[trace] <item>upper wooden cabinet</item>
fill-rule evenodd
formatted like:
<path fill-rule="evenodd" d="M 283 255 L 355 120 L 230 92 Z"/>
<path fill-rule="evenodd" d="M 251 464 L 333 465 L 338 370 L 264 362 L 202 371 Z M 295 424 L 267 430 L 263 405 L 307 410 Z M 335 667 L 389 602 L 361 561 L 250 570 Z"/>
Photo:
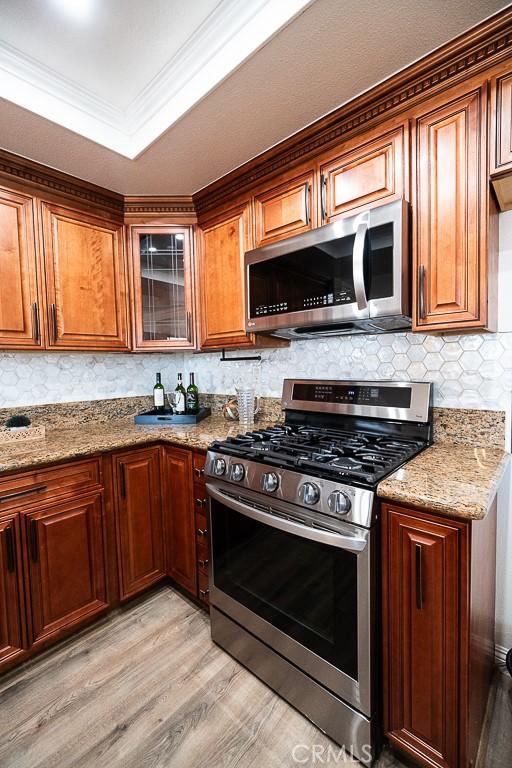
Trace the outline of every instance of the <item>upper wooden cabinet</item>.
<path fill-rule="evenodd" d="M 34 222 L 33 201 L 31 197 L 0 188 L 0 348 L 38 349 L 41 345 L 41 307 L 38 281 L 37 258 L 34 239 Z"/>
<path fill-rule="evenodd" d="M 47 289 L 47 305 L 49 329 L 49 346 L 65 349 L 123 350 L 128 348 L 127 280 L 123 244 L 123 227 L 117 224 L 51 204 L 41 203 L 42 211 Z"/>
<path fill-rule="evenodd" d="M 315 215 L 314 172 L 311 170 L 299 176 L 288 178 L 283 182 L 256 194 L 253 199 L 255 223 L 255 248 L 278 240 L 298 234 L 313 228 Z"/>
<path fill-rule="evenodd" d="M 190 227 L 158 226 L 132 226 L 129 230 L 131 265 L 133 336 L 133 348 L 139 350 L 165 351 L 176 348 L 193 348 L 195 344 L 192 249 L 191 232 Z"/>
<path fill-rule="evenodd" d="M 498 201 L 501 210 L 512 210 L 512 74 L 507 73 L 491 79 L 490 144 L 490 171 L 494 188 Z"/>
<path fill-rule="evenodd" d="M 424 106 L 415 123 L 415 150 L 413 164 L 415 187 L 413 221 L 415 233 L 413 271 L 413 304 L 416 309 L 413 324 L 414 329 L 444 331 L 473 328 L 493 328 L 496 321 L 488 300 L 496 280 L 496 260 L 497 246 L 492 204 L 488 191 L 486 127 L 487 117 L 487 88 L 483 85 L 469 92 L 455 90 Z"/>
<path fill-rule="evenodd" d="M 403 196 L 408 197 L 408 185 L 405 180 L 406 176 L 408 149 L 408 126 L 404 124 L 387 131 L 382 128 L 377 132 L 373 131 L 345 142 L 341 149 L 332 150 L 320 159 L 320 218 L 323 223 L 327 223 L 350 212 L 356 212 L 359 207 L 370 207 L 397 199 Z"/>

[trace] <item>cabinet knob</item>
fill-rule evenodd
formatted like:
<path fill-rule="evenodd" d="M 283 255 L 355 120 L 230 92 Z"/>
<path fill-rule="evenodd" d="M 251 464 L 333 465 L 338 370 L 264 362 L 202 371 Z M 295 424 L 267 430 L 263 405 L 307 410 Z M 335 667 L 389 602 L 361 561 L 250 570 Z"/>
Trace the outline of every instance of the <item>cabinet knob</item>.
<path fill-rule="evenodd" d="M 199 558 L 198 563 L 200 567 L 205 569 L 208 567 L 209 561 L 208 559 L 200 559 Z"/>
<path fill-rule="evenodd" d="M 195 476 L 199 478 L 201 478 L 203 475 L 204 477 L 204 469 L 196 468 L 195 469 Z"/>
<path fill-rule="evenodd" d="M 208 530 L 199 528 L 198 530 L 197 528 L 197 535 L 200 537 L 207 537 L 208 535 Z"/>
<path fill-rule="evenodd" d="M 200 596 L 204 598 L 206 598 L 209 594 L 210 590 L 208 589 L 200 589 L 199 592 Z"/>

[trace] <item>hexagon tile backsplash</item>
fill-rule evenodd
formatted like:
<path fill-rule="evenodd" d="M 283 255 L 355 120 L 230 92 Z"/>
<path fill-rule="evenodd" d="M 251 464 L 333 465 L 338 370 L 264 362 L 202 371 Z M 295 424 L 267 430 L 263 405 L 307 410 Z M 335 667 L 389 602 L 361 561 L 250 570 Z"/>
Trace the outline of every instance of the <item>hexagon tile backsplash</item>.
<path fill-rule="evenodd" d="M 347 379 L 399 379 L 432 381 L 435 385 L 435 404 L 440 406 L 494 409 L 510 411 L 512 394 L 512 332 L 492 334 L 475 334 L 456 336 L 438 336 L 408 333 L 368 336 L 357 336 L 292 342 L 289 348 L 262 350 L 262 364 L 243 362 L 221 362 L 219 353 L 194 355 L 189 353 L 128 355 L 124 354 L 46 353 L 0 352 L 0 407 L 139 395 L 151 393 L 155 371 L 161 371 L 165 387 L 174 387 L 177 373 L 195 371 L 201 392 L 222 393 L 233 391 L 235 383 L 244 378 L 257 379 L 259 394 L 280 397 L 283 379 L 289 377 Z"/>

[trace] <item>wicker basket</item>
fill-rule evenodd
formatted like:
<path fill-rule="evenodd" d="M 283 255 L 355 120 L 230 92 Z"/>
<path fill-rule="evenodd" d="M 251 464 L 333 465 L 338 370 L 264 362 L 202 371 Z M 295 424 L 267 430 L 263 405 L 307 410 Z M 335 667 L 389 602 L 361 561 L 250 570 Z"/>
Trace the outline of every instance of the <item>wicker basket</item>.
<path fill-rule="evenodd" d="M 14 445 L 23 443 L 29 441 L 44 439 L 45 437 L 45 426 L 30 426 L 28 427 L 6 428 L 0 428 L 0 445 L 5 444 Z"/>

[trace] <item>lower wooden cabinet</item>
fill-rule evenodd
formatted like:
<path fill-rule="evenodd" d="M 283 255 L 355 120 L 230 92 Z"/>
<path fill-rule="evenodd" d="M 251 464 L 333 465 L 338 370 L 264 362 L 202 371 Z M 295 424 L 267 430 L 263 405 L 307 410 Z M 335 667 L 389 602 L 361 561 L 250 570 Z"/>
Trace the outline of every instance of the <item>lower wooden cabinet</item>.
<path fill-rule="evenodd" d="M 106 595 L 105 572 L 104 527 L 101 490 L 82 496 L 69 499 L 23 513 L 23 518 L 27 558 L 27 577 L 30 612 L 31 642 L 35 644 L 105 610 L 108 606 Z"/>
<path fill-rule="evenodd" d="M 163 544 L 163 523 L 160 478 L 160 447 L 154 447 L 115 454 L 114 465 L 116 505 L 116 518 L 120 595 L 121 600 L 132 597 L 165 577 L 164 549 Z"/>
<path fill-rule="evenodd" d="M 172 579 L 189 592 L 196 596 L 197 592 L 197 582 L 194 509 L 193 502 L 193 458 L 190 450 L 165 446 L 162 450 L 162 462 L 163 472 L 162 483 L 167 572 Z"/>
<path fill-rule="evenodd" d="M 3 515 L 0 519 L 0 668 L 5 667 L 23 655 L 25 646 L 24 631 L 25 627 L 24 614 L 24 604 L 22 596 L 22 571 L 19 520 L 19 516 L 15 513 L 10 515 Z"/>
<path fill-rule="evenodd" d="M 384 504 L 382 514 L 383 577 L 384 697 L 384 726 L 386 735 L 391 744 L 408 754 L 418 765 L 443 768 L 469 768 L 476 753 L 491 679 L 494 651 L 495 513 L 490 513 L 487 520 L 476 522 L 444 519 L 410 509 Z"/>

